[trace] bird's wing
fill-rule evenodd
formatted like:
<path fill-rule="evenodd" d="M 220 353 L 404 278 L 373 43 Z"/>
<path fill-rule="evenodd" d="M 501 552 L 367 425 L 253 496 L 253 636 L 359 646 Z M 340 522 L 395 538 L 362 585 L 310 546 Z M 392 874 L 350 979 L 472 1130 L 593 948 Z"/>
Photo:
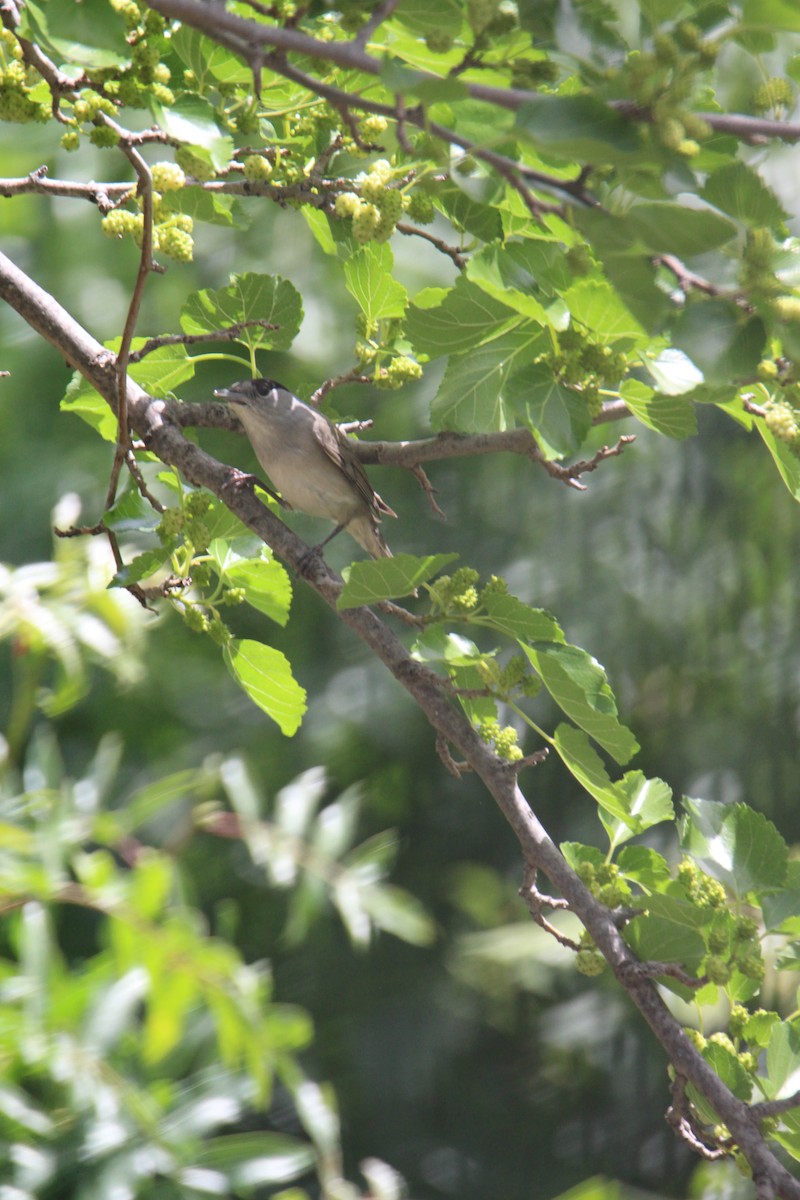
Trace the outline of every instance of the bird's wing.
<path fill-rule="evenodd" d="M 376 519 L 380 520 L 380 514 L 396 517 L 396 513 L 387 505 L 373 488 L 361 462 L 349 450 L 347 436 L 333 423 L 325 418 L 323 427 L 318 427 L 320 445 L 332 461 L 354 485 L 357 491 Z"/>

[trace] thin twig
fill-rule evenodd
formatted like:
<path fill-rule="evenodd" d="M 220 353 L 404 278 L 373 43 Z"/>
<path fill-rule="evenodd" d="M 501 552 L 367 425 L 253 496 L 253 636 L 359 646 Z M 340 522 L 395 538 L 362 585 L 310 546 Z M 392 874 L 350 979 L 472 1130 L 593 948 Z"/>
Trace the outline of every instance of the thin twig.
<path fill-rule="evenodd" d="M 610 458 L 615 457 L 623 453 L 627 446 L 635 441 L 635 435 L 623 435 L 614 446 L 603 446 L 590 460 L 580 460 L 567 467 L 563 467 L 553 462 L 543 460 L 542 465 L 549 474 L 567 484 L 580 490 L 586 490 L 584 485 L 578 482 L 579 476 L 597 469 L 600 464 Z"/>
<path fill-rule="evenodd" d="M 434 494 L 436 490 L 432 485 L 426 474 L 421 466 L 418 464 L 410 468 L 411 472 L 415 475 L 424 491 L 431 507 L 435 514 L 443 520 L 447 520 L 446 514 L 436 502 Z"/>
<path fill-rule="evenodd" d="M 128 361 L 132 363 L 139 362 L 147 355 L 164 346 L 173 345 L 190 345 L 221 341 L 235 340 L 245 328 L 256 326 L 269 330 L 278 330 L 280 326 L 261 319 L 250 319 L 227 327 L 202 334 L 182 334 L 164 335 L 148 339 L 139 349 L 130 353 Z"/>
<path fill-rule="evenodd" d="M 400 2 L 400 0 L 383 0 L 368 21 L 358 32 L 354 39 L 354 44 L 363 48 L 368 42 L 379 26 L 389 18 Z"/>
<path fill-rule="evenodd" d="M 407 236 L 415 236 L 425 239 L 437 249 L 451 258 L 458 269 L 462 270 L 466 265 L 467 259 L 458 249 L 448 244 L 442 239 L 419 227 L 400 221 L 395 228 L 398 232 Z"/>
<path fill-rule="evenodd" d="M 314 391 L 309 399 L 309 405 L 319 406 L 324 398 L 335 388 L 349 383 L 368 384 L 374 384 L 374 379 L 371 375 L 364 375 L 360 367 L 354 367 L 338 376 L 327 379 Z"/>
<path fill-rule="evenodd" d="M 569 907 L 567 901 L 558 901 L 540 894 L 536 885 L 537 869 L 533 864 L 527 863 L 525 871 L 525 876 L 519 893 L 526 905 L 535 923 L 552 937 L 561 945 L 575 952 L 579 952 L 582 948 L 580 943 L 562 933 L 545 917 L 543 911 L 544 907 L 552 907 L 565 909 Z"/>

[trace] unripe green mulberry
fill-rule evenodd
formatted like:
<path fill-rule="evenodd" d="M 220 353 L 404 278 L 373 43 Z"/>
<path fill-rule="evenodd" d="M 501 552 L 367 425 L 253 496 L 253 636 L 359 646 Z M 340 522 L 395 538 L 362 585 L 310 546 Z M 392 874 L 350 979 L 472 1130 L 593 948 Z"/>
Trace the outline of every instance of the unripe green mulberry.
<path fill-rule="evenodd" d="M 354 216 L 352 224 L 353 235 L 357 241 L 364 243 L 373 240 L 380 220 L 380 212 L 374 204 L 362 204 Z"/>
<path fill-rule="evenodd" d="M 151 85 L 150 92 L 154 99 L 165 107 L 171 107 L 175 102 L 175 97 L 173 91 L 168 87 L 162 84 L 156 82 Z"/>
<path fill-rule="evenodd" d="M 693 23 L 686 21 L 680 23 L 675 30 L 675 35 L 678 42 L 683 49 L 688 50 L 697 50 L 701 44 L 702 36 L 699 27 Z"/>
<path fill-rule="evenodd" d="M 99 148 L 110 148 L 117 145 L 119 141 L 119 134 L 113 129 L 104 125 L 93 127 L 89 135 L 90 142 Z"/>
<path fill-rule="evenodd" d="M 265 181 L 269 179 L 273 170 L 271 162 L 264 155 L 251 155 L 245 158 L 243 166 L 245 179 L 251 182 Z"/>
<path fill-rule="evenodd" d="M 685 137 L 685 129 L 683 123 L 675 117 L 665 117 L 656 124 L 656 132 L 659 142 L 670 150 L 678 151 Z"/>
<path fill-rule="evenodd" d="M 151 171 L 153 186 L 157 191 L 162 192 L 181 189 L 186 185 L 186 178 L 184 172 L 178 164 L 166 161 L 153 164 Z"/>
<path fill-rule="evenodd" d="M 103 231 L 107 236 L 121 238 L 127 233 L 131 231 L 131 223 L 135 216 L 125 210 L 115 209 L 105 215 L 101 222 L 101 227 Z"/>
<path fill-rule="evenodd" d="M 676 42 L 670 34 L 662 31 L 660 31 L 655 35 L 653 44 L 655 56 L 658 62 L 662 65 L 669 66 L 676 65 L 680 59 L 680 49 Z"/>
<path fill-rule="evenodd" d="M 706 973 L 710 982 L 720 986 L 724 986 L 730 981 L 731 975 L 731 968 L 721 957 L 714 955 L 708 958 L 706 965 Z"/>
<path fill-rule="evenodd" d="M 798 442 L 798 430 L 793 410 L 788 405 L 773 402 L 765 408 L 765 425 L 775 437 L 793 447 Z"/>
<path fill-rule="evenodd" d="M 476 34 L 483 32 L 491 23 L 496 16 L 497 6 L 495 0 L 468 0 L 468 20 L 471 27 Z"/>
<path fill-rule="evenodd" d="M 368 202 L 377 204 L 381 201 L 386 190 L 386 185 L 382 179 L 374 175 L 367 175 L 363 180 L 361 184 L 361 194 L 363 199 Z"/>
<path fill-rule="evenodd" d="M 404 382 L 418 379 L 422 377 L 423 372 L 421 366 L 415 361 L 407 356 L 399 355 L 392 359 L 388 367 L 388 373 L 390 377 Z"/>
<path fill-rule="evenodd" d="M 71 152 L 76 151 L 80 145 L 80 137 L 77 131 L 73 130 L 69 130 L 62 135 L 60 144 L 64 150 Z"/>
<path fill-rule="evenodd" d="M 787 107 L 793 104 L 794 96 L 792 86 L 786 78 L 774 77 L 764 82 L 754 93 L 752 102 L 755 109 L 763 112 L 780 107 Z"/>
<path fill-rule="evenodd" d="M 582 949 L 576 953 L 576 968 L 580 974 L 590 977 L 595 977 L 601 975 L 605 967 L 605 959 L 598 950 Z"/>
<path fill-rule="evenodd" d="M 710 137 L 713 131 L 709 123 L 696 113 L 684 110 L 681 114 L 681 121 L 688 137 L 698 142 L 703 141 Z"/>
<path fill-rule="evenodd" d="M 216 644 L 224 646 L 232 640 L 232 633 L 225 623 L 217 615 L 208 622 L 208 632 L 211 638 Z"/>
<path fill-rule="evenodd" d="M 452 48 L 453 42 L 453 37 L 443 29 L 429 30 L 425 37 L 425 44 L 430 51 L 435 54 L 443 54 L 448 52 Z"/>
<path fill-rule="evenodd" d="M 427 224 L 433 221 L 435 214 L 435 209 L 432 199 L 428 196 L 415 190 L 411 195 L 408 202 L 407 211 L 409 218 L 418 224 Z"/>
<path fill-rule="evenodd" d="M 359 131 L 362 137 L 366 139 L 377 137 L 386 132 L 388 125 L 386 118 L 377 114 L 364 117 L 360 122 Z"/>
<path fill-rule="evenodd" d="M 209 632 L 209 619 L 200 609 L 194 606 L 186 606 L 183 611 L 182 615 L 187 627 L 194 632 L 205 633 Z"/>
<path fill-rule="evenodd" d="M 170 225 L 166 227 L 160 227 L 158 231 L 158 248 L 165 254 L 177 261 L 186 262 L 192 261 L 194 244 L 192 238 L 188 233 L 174 225 Z"/>
<path fill-rule="evenodd" d="M 213 500 L 212 496 L 206 491 L 200 489 L 187 492 L 184 501 L 184 508 L 186 513 L 189 517 L 196 518 L 204 516 L 208 511 L 212 504 Z"/>
<path fill-rule="evenodd" d="M 353 218 L 358 211 L 361 205 L 361 200 L 354 192 L 347 192 L 337 195 L 334 206 L 334 212 L 337 217 L 344 218 Z"/>
<path fill-rule="evenodd" d="M 161 515 L 160 523 L 156 528 L 156 533 L 159 538 L 164 541 L 169 541 L 174 537 L 182 530 L 184 523 L 184 516 L 180 509 L 176 508 L 167 508 Z"/>

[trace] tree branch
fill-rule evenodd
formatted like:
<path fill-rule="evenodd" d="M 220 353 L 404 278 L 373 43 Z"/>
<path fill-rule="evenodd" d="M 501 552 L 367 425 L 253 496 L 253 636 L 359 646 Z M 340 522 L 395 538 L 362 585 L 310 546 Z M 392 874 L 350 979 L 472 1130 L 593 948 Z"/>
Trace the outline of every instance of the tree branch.
<path fill-rule="evenodd" d="M 330 63 L 373 76 L 380 76 L 383 66 L 382 61 L 366 52 L 359 40 L 324 42 L 286 26 L 260 24 L 229 13 L 217 5 L 209 5 L 196 0 L 149 0 L 150 6 L 168 17 L 194 27 L 248 61 L 254 58 L 264 61 L 264 47 L 271 47 L 282 55 L 295 53 L 303 57 Z M 776 138 L 790 142 L 800 140 L 800 124 L 739 115 L 703 112 L 699 114 L 715 131 L 729 133 L 745 140 Z M 466 81 L 464 87 L 471 98 L 516 112 L 532 100 L 536 93 L 522 89 L 494 87 Z M 617 101 L 609 106 L 634 120 L 650 120 L 650 113 L 629 101 Z M 278 73 L 284 73 L 280 59 L 273 59 L 269 65 Z M 418 70 L 420 80 L 439 80 L 438 76 Z M 556 181 L 559 187 L 564 188 L 564 181 Z M 390 14 L 380 16 L 381 22 Z M 390 109 L 388 115 L 396 116 Z"/>
<path fill-rule="evenodd" d="M 336 606 L 342 581 L 319 557 L 304 571 L 304 580 L 378 658 L 424 712 L 439 741 L 453 746 L 481 779 L 517 837 L 525 862 L 545 875 L 578 916 L 679 1073 L 699 1090 L 720 1116 L 752 1167 L 754 1177 L 766 1182 L 783 1200 L 800 1200 L 800 1185 L 771 1153 L 748 1106 L 734 1096 L 693 1045 L 665 1005 L 652 981 L 640 974 L 638 962 L 622 938 L 610 910 L 595 899 L 571 869 L 535 815 L 519 787 L 514 769 L 497 757 L 443 690 L 436 675 L 411 657 L 393 631 L 368 607 L 337 611 Z M 131 426 L 163 462 L 178 469 L 191 484 L 209 489 L 296 571 L 308 560 L 306 546 L 249 491 L 225 491 L 231 470 L 186 440 L 172 418 L 167 403 L 151 398 L 131 379 L 126 386 Z M 116 396 L 115 360 L 49 295 L 0 252 L 0 296 L 113 404 Z"/>

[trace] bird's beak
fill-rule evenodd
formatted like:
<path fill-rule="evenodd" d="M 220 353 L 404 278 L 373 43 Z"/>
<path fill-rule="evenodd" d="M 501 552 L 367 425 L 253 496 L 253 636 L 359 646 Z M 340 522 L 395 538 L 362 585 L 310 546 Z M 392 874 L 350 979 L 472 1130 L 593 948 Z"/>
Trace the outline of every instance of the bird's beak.
<path fill-rule="evenodd" d="M 227 401 L 230 397 L 230 393 L 229 389 L 225 388 L 219 388 L 214 390 L 214 396 L 219 399 Z"/>

